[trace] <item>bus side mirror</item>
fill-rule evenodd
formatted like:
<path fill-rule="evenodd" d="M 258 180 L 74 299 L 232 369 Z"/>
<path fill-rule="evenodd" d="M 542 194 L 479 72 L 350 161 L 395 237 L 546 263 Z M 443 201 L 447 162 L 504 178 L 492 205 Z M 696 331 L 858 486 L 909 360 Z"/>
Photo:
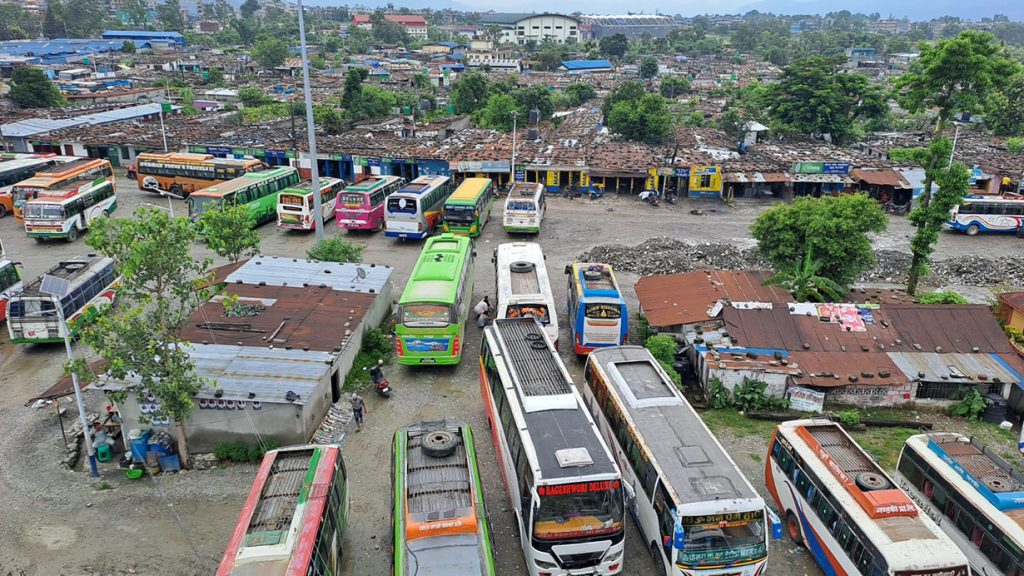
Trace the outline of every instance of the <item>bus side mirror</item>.
<path fill-rule="evenodd" d="M 571 274 L 571 265 L 566 265 L 564 271 L 565 274 L 567 275 Z"/>
<path fill-rule="evenodd" d="M 779 517 L 774 511 L 767 507 L 765 509 L 768 515 L 769 521 L 771 526 L 772 536 L 773 539 L 778 540 L 782 539 L 783 535 L 783 527 Z"/>

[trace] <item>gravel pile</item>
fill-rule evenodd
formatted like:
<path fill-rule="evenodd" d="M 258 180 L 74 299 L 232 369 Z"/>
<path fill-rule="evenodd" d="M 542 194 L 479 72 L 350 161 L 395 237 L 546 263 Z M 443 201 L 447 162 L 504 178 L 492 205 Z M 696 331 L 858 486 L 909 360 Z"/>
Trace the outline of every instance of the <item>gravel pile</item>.
<path fill-rule="evenodd" d="M 681 273 L 710 268 L 729 269 L 770 269 L 769 264 L 758 255 L 755 248 L 744 249 L 724 243 L 702 242 L 688 242 L 666 237 L 657 237 L 633 246 L 617 245 L 600 245 L 580 255 L 577 261 L 609 263 L 617 269 L 643 275 L 660 275 Z M 931 267 L 932 276 L 930 282 L 944 285 L 991 286 L 1007 282 L 1013 286 L 1024 286 L 1024 257 L 1009 256 L 987 257 L 982 255 L 934 262 Z M 876 266 L 862 275 L 861 282 L 904 283 L 912 259 L 908 252 L 886 249 L 876 251 Z"/>

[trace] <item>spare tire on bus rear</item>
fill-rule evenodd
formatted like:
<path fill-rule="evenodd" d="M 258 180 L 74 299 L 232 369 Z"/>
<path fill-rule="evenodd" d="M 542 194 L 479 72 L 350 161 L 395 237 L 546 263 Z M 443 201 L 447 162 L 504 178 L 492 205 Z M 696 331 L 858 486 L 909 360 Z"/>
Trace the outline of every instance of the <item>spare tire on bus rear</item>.
<path fill-rule="evenodd" d="M 424 453 L 428 456 L 435 458 L 444 458 L 451 455 L 455 450 L 458 444 L 458 438 L 454 433 L 447 430 L 437 429 L 428 431 L 422 436 L 422 448 Z"/>
<path fill-rule="evenodd" d="M 862 472 L 856 475 L 855 479 L 855 483 L 857 487 L 864 491 L 884 490 L 892 487 L 891 483 L 882 475 L 877 472 Z"/>
<path fill-rule="evenodd" d="M 530 262 L 524 261 L 515 261 L 517 262 L 512 262 L 509 266 L 510 271 L 514 273 L 525 273 L 530 272 L 534 270 L 534 264 Z"/>

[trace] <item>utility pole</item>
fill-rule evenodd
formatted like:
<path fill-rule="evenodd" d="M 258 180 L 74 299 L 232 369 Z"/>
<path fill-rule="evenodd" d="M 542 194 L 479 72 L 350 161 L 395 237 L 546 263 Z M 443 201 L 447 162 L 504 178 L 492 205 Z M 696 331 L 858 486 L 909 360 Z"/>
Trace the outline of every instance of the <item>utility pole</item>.
<path fill-rule="evenodd" d="M 298 17 L 300 37 L 300 49 L 301 53 L 308 139 L 311 171 L 311 180 L 314 204 L 314 220 L 317 242 L 324 240 L 322 207 L 319 180 L 312 97 L 310 84 L 308 59 L 304 23 L 302 0 L 297 0 Z"/>
<path fill-rule="evenodd" d="M 510 171 L 509 191 L 515 182 L 516 156 L 516 132 L 518 112 L 516 109 L 511 112 L 513 118 L 512 149 L 512 154 Z"/>

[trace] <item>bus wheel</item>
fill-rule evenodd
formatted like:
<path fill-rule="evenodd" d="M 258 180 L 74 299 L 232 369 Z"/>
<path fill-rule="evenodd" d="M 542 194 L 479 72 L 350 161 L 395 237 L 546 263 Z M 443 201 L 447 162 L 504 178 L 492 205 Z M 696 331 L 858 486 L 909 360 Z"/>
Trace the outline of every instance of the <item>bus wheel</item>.
<path fill-rule="evenodd" d="M 661 552 L 659 551 L 657 543 L 652 541 L 650 545 L 649 551 L 652 559 L 655 564 L 664 569 L 664 561 Z"/>
<path fill-rule="evenodd" d="M 8 211 L 5 205 L 0 204 L 0 218 L 2 218 L 7 215 Z"/>
<path fill-rule="evenodd" d="M 804 544 L 800 527 L 796 515 L 792 512 L 787 512 L 786 517 L 786 523 L 787 531 L 792 542 L 800 546 Z"/>
<path fill-rule="evenodd" d="M 187 197 L 182 186 L 178 184 L 175 184 L 171 186 L 169 191 L 176 196 L 183 198 Z"/>
<path fill-rule="evenodd" d="M 77 240 L 79 235 L 77 227 L 73 226 L 69 230 L 67 238 L 67 242 L 71 243 Z"/>
<path fill-rule="evenodd" d="M 980 230 L 979 226 L 974 222 L 967 227 L 965 231 L 966 235 L 970 236 L 974 236 L 978 234 Z"/>

